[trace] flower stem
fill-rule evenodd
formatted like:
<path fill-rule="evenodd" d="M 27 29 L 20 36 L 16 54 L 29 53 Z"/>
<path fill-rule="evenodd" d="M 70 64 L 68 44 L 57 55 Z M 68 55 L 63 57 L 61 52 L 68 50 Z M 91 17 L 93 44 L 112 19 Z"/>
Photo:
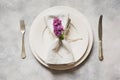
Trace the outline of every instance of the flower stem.
<path fill-rule="evenodd" d="M 62 40 L 64 39 L 64 35 L 62 33 L 61 36 L 60 35 L 59 39 Z"/>

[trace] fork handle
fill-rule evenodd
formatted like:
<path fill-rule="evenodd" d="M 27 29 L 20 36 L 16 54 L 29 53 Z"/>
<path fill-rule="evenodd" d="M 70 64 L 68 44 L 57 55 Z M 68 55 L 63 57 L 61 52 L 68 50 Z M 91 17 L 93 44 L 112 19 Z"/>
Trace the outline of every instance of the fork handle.
<path fill-rule="evenodd" d="M 21 58 L 24 59 L 26 58 L 25 48 L 24 41 L 24 37 L 25 33 L 23 33 L 22 36 L 22 49 L 21 54 Z"/>
<path fill-rule="evenodd" d="M 104 58 L 103 55 L 102 42 L 100 39 L 99 44 L 99 59 L 101 62 Z"/>

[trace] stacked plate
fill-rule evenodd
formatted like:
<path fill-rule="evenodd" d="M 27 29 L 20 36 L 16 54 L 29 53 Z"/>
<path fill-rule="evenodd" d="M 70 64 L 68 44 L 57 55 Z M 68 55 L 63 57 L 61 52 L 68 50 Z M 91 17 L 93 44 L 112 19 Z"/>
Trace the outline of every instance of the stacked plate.
<path fill-rule="evenodd" d="M 78 11 L 72 8 L 64 6 L 57 6 L 55 7 L 54 7 L 47 9 L 39 14 L 33 22 L 30 30 L 29 39 L 30 46 L 33 54 L 38 61 L 43 65 L 48 68 L 58 70 L 64 70 L 73 68 L 77 66 L 83 62 L 87 57 L 90 53 L 91 48 L 92 50 L 93 40 L 93 35 L 91 30 L 90 25 L 85 16 Z M 55 64 L 51 65 L 46 63 L 45 60 L 47 58 L 48 52 L 47 53 L 49 44 L 49 37 L 47 40 L 47 37 L 44 44 L 42 37 L 44 36 L 41 35 L 43 31 L 46 26 L 44 21 L 44 17 L 48 15 L 53 15 L 57 13 L 62 14 L 62 13 L 69 14 L 69 18 L 71 19 L 71 23 L 74 25 L 78 32 L 78 34 L 77 35 L 82 38 L 77 45 L 71 44 L 70 44 L 72 47 L 73 55 L 75 59 L 75 60 L 74 64 L 65 64 L 59 65 L 61 64 Z M 74 34 L 74 31 L 73 32 Z"/>

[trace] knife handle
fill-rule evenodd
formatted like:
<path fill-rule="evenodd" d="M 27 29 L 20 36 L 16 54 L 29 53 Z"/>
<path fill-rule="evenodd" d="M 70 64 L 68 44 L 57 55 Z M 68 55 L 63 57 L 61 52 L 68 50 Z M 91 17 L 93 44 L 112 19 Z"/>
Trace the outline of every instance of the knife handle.
<path fill-rule="evenodd" d="M 103 55 L 102 42 L 100 39 L 99 44 L 99 59 L 101 62 L 104 58 Z"/>

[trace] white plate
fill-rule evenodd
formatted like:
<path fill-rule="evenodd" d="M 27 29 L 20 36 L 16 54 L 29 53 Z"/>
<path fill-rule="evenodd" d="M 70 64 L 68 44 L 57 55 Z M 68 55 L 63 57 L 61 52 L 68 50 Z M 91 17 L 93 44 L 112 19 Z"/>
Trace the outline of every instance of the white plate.
<path fill-rule="evenodd" d="M 56 6 L 58 7 L 53 7 L 46 10 L 39 14 L 34 21 L 31 27 L 29 38 L 30 46 L 32 50 L 33 54 L 36 58 L 41 63 L 45 66 L 52 69 L 61 70 L 69 69 L 74 67 L 78 65 L 83 61 L 84 61 L 87 56 L 88 56 L 89 52 L 91 49 L 92 48 L 93 36 L 91 32 L 90 25 L 87 20 L 81 13 L 74 9 L 69 7 L 61 6 Z M 57 65 L 49 65 L 44 62 L 46 58 L 47 54 L 48 56 L 47 51 L 49 46 L 49 42 L 43 43 L 42 40 L 42 34 L 41 36 L 44 26 L 45 28 L 43 17 L 44 16 L 52 14 L 56 14 L 54 13 L 69 13 L 69 15 L 72 21 L 73 25 L 75 25 L 80 32 L 79 33 L 80 37 L 84 38 L 78 43 L 78 46 L 74 46 L 72 43 L 71 46 L 76 47 L 73 51 L 74 51 L 74 54 L 73 54 L 75 58 L 76 64 L 72 65 L 74 64 L 65 65 L 59 66 L 61 65 L 55 66 Z M 48 47 L 45 45 L 48 44 Z M 89 37 L 88 35 L 89 32 Z M 89 40 L 89 45 L 88 43 Z"/>

